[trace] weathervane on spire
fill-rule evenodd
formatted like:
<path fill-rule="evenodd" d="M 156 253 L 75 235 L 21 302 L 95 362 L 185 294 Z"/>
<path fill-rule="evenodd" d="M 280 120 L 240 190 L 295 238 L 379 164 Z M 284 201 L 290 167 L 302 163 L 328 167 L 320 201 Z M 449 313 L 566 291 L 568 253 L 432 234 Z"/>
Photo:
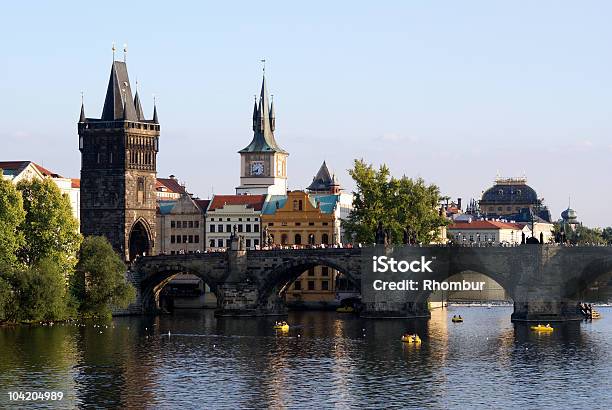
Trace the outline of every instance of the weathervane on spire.
<path fill-rule="evenodd" d="M 127 52 L 128 52 L 127 48 L 127 44 L 125 43 L 124 42 L 123 53 L 124 53 L 123 57 L 124 63 L 126 62 Z"/>
<path fill-rule="evenodd" d="M 83 105 L 84 103 L 84 93 L 85 92 L 81 91 L 81 101 Z"/>
<path fill-rule="evenodd" d="M 267 60 L 263 59 L 261 60 L 260 60 L 262 64 L 263 68 L 263 73 L 265 76 L 265 65 L 266 61 Z"/>
<path fill-rule="evenodd" d="M 114 41 L 112 44 L 112 49 L 113 63 L 115 60 L 115 53 L 116 49 Z"/>

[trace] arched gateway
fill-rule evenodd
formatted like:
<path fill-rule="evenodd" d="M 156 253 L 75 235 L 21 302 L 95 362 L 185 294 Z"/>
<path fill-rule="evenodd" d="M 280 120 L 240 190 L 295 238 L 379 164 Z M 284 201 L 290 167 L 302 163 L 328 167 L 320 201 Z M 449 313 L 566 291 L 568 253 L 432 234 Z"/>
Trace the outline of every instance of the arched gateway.
<path fill-rule="evenodd" d="M 411 280 L 422 283 L 426 280 L 441 282 L 459 273 L 469 271 L 482 273 L 502 285 L 514 301 L 513 321 L 570 320 L 580 319 L 576 306 L 580 294 L 595 278 L 609 277 L 612 272 L 612 247 L 564 247 L 541 245 L 524 245 L 516 247 L 391 247 L 307 249 L 247 251 L 233 249 L 226 252 L 179 255 L 164 255 L 138 258 L 132 266 L 132 272 L 141 296 L 142 311 L 153 311 L 157 305 L 156 298 L 164 285 L 177 273 L 192 273 L 203 279 L 217 296 L 217 314 L 221 316 L 250 316 L 284 313 L 283 307 L 277 299 L 274 290 L 295 279 L 311 266 L 322 265 L 332 267 L 360 285 L 365 317 L 428 317 L 427 300 L 431 290 L 381 292 L 375 289 L 374 281 L 394 281 Z M 377 255 L 401 257 L 407 261 L 419 261 L 431 268 L 420 271 L 391 273 L 372 272 L 372 258 Z"/>

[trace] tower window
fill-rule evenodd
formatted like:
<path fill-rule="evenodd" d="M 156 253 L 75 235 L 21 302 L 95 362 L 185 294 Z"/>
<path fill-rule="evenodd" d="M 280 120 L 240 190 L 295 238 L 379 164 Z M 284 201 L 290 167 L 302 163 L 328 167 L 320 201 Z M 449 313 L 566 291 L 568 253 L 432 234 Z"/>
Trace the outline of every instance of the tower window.
<path fill-rule="evenodd" d="M 145 183 L 144 178 L 139 178 L 137 181 L 137 199 L 138 203 L 143 203 L 145 199 L 145 186 L 144 188 Z"/>

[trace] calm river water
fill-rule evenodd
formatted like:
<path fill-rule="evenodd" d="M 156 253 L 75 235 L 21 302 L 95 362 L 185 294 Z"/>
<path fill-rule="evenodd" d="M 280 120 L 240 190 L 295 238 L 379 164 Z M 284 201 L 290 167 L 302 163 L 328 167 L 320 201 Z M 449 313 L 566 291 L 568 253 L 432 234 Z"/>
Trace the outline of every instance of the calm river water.
<path fill-rule="evenodd" d="M 26 403 L 9 402 L 9 391 L 60 391 L 64 393 L 63 401 L 38 403 L 36 407 L 65 408 L 321 408 L 383 408 L 402 407 L 464 408 L 477 406 L 499 408 L 517 407 L 530 408 L 612 408 L 612 308 L 600 308 L 603 318 L 592 323 L 558 325 L 553 334 L 535 334 L 526 326 L 510 323 L 511 308 L 452 308 L 434 312 L 431 321 L 367 320 L 333 312 L 291 312 L 288 321 L 294 327 L 286 334 L 277 334 L 272 328 L 273 319 L 215 319 L 211 311 L 184 311 L 171 316 L 116 318 L 106 326 L 63 324 L 47 326 L 0 328 L 0 406 L 31 407 Z M 420 347 L 401 344 L 400 337 L 404 331 L 418 332 L 424 341 Z M 466 319 L 464 324 L 452 324 L 449 318 L 458 312 Z"/>

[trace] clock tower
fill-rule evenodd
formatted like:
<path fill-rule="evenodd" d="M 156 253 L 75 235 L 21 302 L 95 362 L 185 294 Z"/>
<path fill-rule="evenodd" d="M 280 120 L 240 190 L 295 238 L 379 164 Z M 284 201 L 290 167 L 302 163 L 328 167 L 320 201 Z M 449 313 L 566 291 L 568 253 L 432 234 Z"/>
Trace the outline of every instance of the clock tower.
<path fill-rule="evenodd" d="M 274 135 L 275 125 L 275 117 L 273 101 L 269 102 L 266 84 L 265 73 L 264 74 L 259 101 L 255 100 L 253 112 L 253 127 L 254 135 L 250 144 L 239 152 L 241 158 L 240 175 L 240 185 L 236 189 L 236 194 L 260 194 L 285 195 L 287 191 L 286 161 L 289 154 L 276 143 Z"/>

